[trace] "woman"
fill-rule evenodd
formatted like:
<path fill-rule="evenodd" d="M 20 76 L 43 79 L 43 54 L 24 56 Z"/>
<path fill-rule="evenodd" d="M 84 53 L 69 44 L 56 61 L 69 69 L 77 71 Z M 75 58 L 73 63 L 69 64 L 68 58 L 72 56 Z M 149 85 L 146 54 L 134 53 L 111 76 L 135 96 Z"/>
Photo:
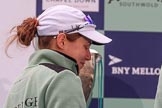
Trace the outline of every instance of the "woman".
<path fill-rule="evenodd" d="M 99 33 L 95 30 L 95 26 L 90 16 L 86 16 L 83 12 L 75 8 L 63 5 L 58 5 L 47 9 L 37 18 L 28 18 L 22 22 L 22 24 L 15 27 L 17 32 L 11 39 L 6 47 L 6 51 L 12 42 L 16 40 L 20 45 L 29 46 L 32 40 L 35 40 L 35 46 L 37 49 L 30 57 L 28 65 L 14 83 L 9 93 L 8 97 L 6 101 L 5 108 L 19 108 L 26 107 L 49 108 L 86 108 L 86 102 L 84 98 L 81 81 L 78 75 L 79 70 L 83 67 L 86 61 L 91 59 L 91 57 L 89 49 L 91 44 L 103 44 L 110 43 L 111 39 Z"/>

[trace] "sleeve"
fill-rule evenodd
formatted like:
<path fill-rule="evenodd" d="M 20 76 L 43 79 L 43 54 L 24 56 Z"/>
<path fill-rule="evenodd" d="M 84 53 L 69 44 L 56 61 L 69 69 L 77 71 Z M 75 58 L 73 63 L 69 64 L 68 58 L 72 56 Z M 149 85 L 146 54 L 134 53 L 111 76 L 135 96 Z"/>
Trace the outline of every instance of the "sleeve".
<path fill-rule="evenodd" d="M 159 79 L 157 89 L 156 95 L 155 99 L 154 108 L 162 108 L 162 67 L 161 69 Z"/>
<path fill-rule="evenodd" d="M 80 78 L 73 73 L 68 70 L 64 70 L 64 71 L 57 74 L 50 83 L 47 89 L 45 97 L 45 107 L 48 108 L 86 108 L 86 104 L 83 93 L 82 86 Z"/>

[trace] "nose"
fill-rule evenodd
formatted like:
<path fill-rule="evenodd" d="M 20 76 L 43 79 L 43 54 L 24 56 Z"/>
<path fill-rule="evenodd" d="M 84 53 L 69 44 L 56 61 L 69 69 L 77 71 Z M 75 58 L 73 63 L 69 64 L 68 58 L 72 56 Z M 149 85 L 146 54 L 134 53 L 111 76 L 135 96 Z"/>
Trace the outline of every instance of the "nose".
<path fill-rule="evenodd" d="M 86 60 L 91 60 L 91 55 L 90 50 L 87 51 Z"/>

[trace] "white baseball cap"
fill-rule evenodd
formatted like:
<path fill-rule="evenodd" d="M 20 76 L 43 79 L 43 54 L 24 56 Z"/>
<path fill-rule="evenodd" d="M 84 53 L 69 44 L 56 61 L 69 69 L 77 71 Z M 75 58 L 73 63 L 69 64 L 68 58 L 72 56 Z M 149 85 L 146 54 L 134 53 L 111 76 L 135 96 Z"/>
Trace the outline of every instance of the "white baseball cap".
<path fill-rule="evenodd" d="M 82 11 L 72 7 L 64 5 L 57 5 L 52 7 L 51 7 L 45 10 L 42 14 L 38 16 L 37 21 L 38 19 L 39 24 L 37 27 L 37 31 L 39 36 L 46 36 L 53 35 L 57 35 L 61 32 L 64 32 L 69 34 L 74 33 L 79 33 L 85 37 L 91 40 L 92 42 L 92 44 L 104 44 L 108 43 L 112 41 L 113 40 L 95 30 L 96 26 L 93 22 L 93 20 L 89 17 L 91 16 L 86 16 Z"/>

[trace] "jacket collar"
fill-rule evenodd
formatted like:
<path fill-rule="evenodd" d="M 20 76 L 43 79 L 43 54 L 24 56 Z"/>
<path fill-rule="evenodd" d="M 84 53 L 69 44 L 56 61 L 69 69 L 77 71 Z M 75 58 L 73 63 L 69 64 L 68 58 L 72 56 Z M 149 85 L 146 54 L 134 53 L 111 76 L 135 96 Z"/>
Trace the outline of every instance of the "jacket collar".
<path fill-rule="evenodd" d="M 72 58 L 62 53 L 55 51 L 47 49 L 41 49 L 43 50 L 38 50 L 33 53 L 30 57 L 29 60 L 29 64 L 28 64 L 29 66 L 36 65 L 42 63 L 49 63 L 61 66 L 67 68 L 71 70 L 76 74 L 78 75 L 78 66 L 75 60 Z"/>

